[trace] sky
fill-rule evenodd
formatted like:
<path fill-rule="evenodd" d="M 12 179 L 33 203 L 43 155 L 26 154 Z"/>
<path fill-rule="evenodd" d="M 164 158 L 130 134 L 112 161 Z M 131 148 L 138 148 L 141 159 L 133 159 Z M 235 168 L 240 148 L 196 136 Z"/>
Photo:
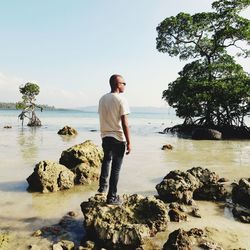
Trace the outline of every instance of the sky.
<path fill-rule="evenodd" d="M 165 0 L 55 0 L 12 0 L 0 1 L 0 102 L 16 102 L 22 98 L 19 92 L 19 86 L 28 82 L 36 82 L 40 87 L 40 93 L 37 97 L 37 103 L 52 105 L 59 108 L 70 108 L 97 105 L 100 97 L 110 91 L 109 84 L 109 77 L 115 73 L 122 74 L 127 84 L 125 94 L 130 106 L 145 106 L 163 107 L 167 104 L 161 99 L 163 90 L 167 89 L 168 83 L 177 79 L 178 73 L 187 62 L 180 61 L 176 58 L 170 57 L 166 54 L 158 52 L 156 48 L 157 27 L 161 21 L 170 16 L 174 16 L 180 12 L 194 13 L 211 10 L 211 0 L 177 0 L 173 1 Z M 247 66 L 246 59 L 240 59 L 245 71 Z M 250 16 L 249 10 L 244 14 Z"/>

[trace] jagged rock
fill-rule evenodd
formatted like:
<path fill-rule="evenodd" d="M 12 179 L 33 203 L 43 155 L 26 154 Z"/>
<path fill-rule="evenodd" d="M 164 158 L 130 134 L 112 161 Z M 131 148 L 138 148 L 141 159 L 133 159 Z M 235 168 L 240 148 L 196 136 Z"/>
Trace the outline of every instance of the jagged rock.
<path fill-rule="evenodd" d="M 166 144 L 162 146 L 162 150 L 167 150 L 165 149 L 172 150 L 173 148 L 173 146 L 169 144 Z"/>
<path fill-rule="evenodd" d="M 98 180 L 100 174 L 100 170 L 101 162 L 103 158 L 103 151 L 95 145 L 89 140 L 88 140 L 83 143 L 74 146 L 62 152 L 61 157 L 59 163 L 64 165 L 75 173 L 75 184 L 81 184 L 90 183 L 93 181 Z"/>
<path fill-rule="evenodd" d="M 237 206 L 236 204 L 232 210 L 232 212 L 234 216 L 234 217 L 238 218 L 241 222 L 246 223 L 250 223 L 250 209 L 246 208 L 242 206 Z"/>
<path fill-rule="evenodd" d="M 78 134 L 76 129 L 73 128 L 69 126 L 64 126 L 63 128 L 59 130 L 57 134 L 62 135 L 76 135 Z"/>
<path fill-rule="evenodd" d="M 209 171 L 208 169 L 204 169 L 200 167 L 195 167 L 184 172 L 178 170 L 172 171 L 164 177 L 163 181 L 156 185 L 157 192 L 162 200 L 168 202 L 178 202 L 191 205 L 193 203 L 193 199 L 214 200 L 225 200 L 228 194 L 223 184 L 219 183 L 218 184 L 219 176 L 213 172 Z"/>
<path fill-rule="evenodd" d="M 55 244 L 54 244 L 52 248 L 54 249 L 52 250 L 73 250 L 74 248 L 74 243 L 71 241 L 65 240 L 63 240 L 59 242 Z"/>
<path fill-rule="evenodd" d="M 46 160 L 48 161 L 41 161 L 35 166 L 34 171 L 27 179 L 29 185 L 28 189 L 31 191 L 37 191 L 45 193 L 48 192 L 54 192 L 59 190 L 68 189 L 74 186 L 74 174 L 68 169 L 64 166 L 60 164 L 50 161 Z"/>
<path fill-rule="evenodd" d="M 192 135 L 192 139 L 201 140 L 218 140 L 222 139 L 222 133 L 218 131 L 213 129 L 201 128 L 197 128 L 193 130 Z"/>
<path fill-rule="evenodd" d="M 166 230 L 168 218 L 168 213 L 166 205 L 162 201 L 158 200 L 154 197 L 147 197 L 145 198 L 139 195 L 130 195 L 132 196 L 123 195 L 123 204 L 120 206 L 110 206 L 106 205 L 105 198 L 101 196 L 97 196 L 90 198 L 88 202 L 82 202 L 81 207 L 84 218 L 84 224 L 87 231 L 87 238 L 96 242 L 101 247 L 109 249 L 135 249 L 143 244 L 145 238 L 155 235 L 157 232 Z"/>
<path fill-rule="evenodd" d="M 203 246 L 205 248 L 202 248 L 202 249 L 221 250 L 223 249 L 215 243 L 207 239 L 207 235 L 206 234 L 202 229 L 193 228 L 188 231 L 183 231 L 185 230 L 181 229 L 176 230 L 170 234 L 169 233 L 169 237 L 167 241 L 163 246 L 163 250 L 183 250 L 200 249 L 199 247 Z"/>
<path fill-rule="evenodd" d="M 200 210 L 197 208 L 193 208 L 191 212 L 192 216 L 199 218 L 201 218 Z"/>
<path fill-rule="evenodd" d="M 234 184 L 234 186 L 232 190 L 232 199 L 234 203 L 237 203 L 244 206 L 248 208 L 250 208 L 250 178 L 248 179 L 246 179 L 242 178 L 241 180 L 240 178 L 239 184 Z"/>
<path fill-rule="evenodd" d="M 170 218 L 170 221 L 177 222 L 183 221 L 187 221 L 187 215 L 179 210 L 180 209 L 170 209 L 169 213 L 168 214 Z"/>

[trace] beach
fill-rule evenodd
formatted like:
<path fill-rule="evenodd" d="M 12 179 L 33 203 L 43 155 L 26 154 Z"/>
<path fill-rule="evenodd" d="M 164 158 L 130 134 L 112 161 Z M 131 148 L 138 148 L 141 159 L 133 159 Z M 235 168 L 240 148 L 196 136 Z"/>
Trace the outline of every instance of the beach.
<path fill-rule="evenodd" d="M 101 146 L 101 140 L 98 129 L 98 118 L 96 113 L 90 113 L 63 111 L 52 111 L 41 114 L 37 113 L 42 122 L 43 126 L 38 128 L 22 127 L 21 122 L 17 120 L 18 111 L 0 111 L 0 165 L 1 169 L 0 176 L 0 226 L 1 232 L 7 232 L 13 238 L 6 249 L 27 249 L 28 245 L 37 244 L 43 249 L 49 249 L 50 243 L 46 238 L 33 237 L 32 233 L 42 227 L 57 223 L 61 217 L 71 211 L 76 211 L 79 215 L 79 221 L 83 220 L 79 205 L 97 192 L 97 183 L 85 186 L 76 186 L 72 189 L 49 194 L 32 193 L 27 191 L 28 184 L 26 179 L 33 171 L 35 164 L 42 160 L 52 160 L 58 162 L 62 151 L 74 145 L 91 139 L 96 145 Z M 130 121 L 132 136 L 132 153 L 124 158 L 124 163 L 120 175 L 118 190 L 120 194 L 139 194 L 144 196 L 157 195 L 155 187 L 169 171 L 178 169 L 184 171 L 196 166 L 200 166 L 216 172 L 220 177 L 224 177 L 232 181 L 238 181 L 241 177 L 250 178 L 250 140 L 244 140 L 198 141 L 178 138 L 175 136 L 157 133 L 168 127 L 181 121 L 172 114 L 132 114 Z M 178 228 L 189 229 L 193 227 L 202 228 L 209 227 L 215 233 L 217 229 L 221 236 L 214 236 L 225 245 L 225 249 L 241 248 L 250 249 L 249 234 L 249 225 L 235 221 L 229 209 L 224 207 L 220 202 L 197 201 L 202 218 L 189 218 L 188 222 L 171 223 L 166 232 L 157 234 L 153 244 L 149 243 L 145 249 L 160 249 L 166 240 L 169 233 Z M 79 135 L 71 137 L 59 136 L 57 131 L 67 124 L 77 129 Z M 165 144 L 171 144 L 173 149 L 164 151 L 160 148 Z M 9 124 L 13 128 L 6 129 L 2 127 Z"/>

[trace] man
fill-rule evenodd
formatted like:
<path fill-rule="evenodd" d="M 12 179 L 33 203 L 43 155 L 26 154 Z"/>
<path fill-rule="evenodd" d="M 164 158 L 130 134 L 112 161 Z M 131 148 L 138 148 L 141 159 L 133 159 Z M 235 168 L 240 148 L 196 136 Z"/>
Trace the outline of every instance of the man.
<path fill-rule="evenodd" d="M 98 193 L 105 193 L 108 188 L 107 200 L 107 204 L 116 205 L 120 205 L 121 201 L 117 193 L 117 187 L 119 176 L 119 174 L 123 159 L 125 151 L 126 149 L 126 154 L 129 154 L 131 150 L 130 135 L 127 116 L 130 112 L 129 107 L 126 100 L 120 94 L 124 92 L 126 84 L 122 76 L 116 74 L 111 76 L 109 81 L 111 89 L 111 92 L 106 94 L 100 99 L 99 104 L 98 113 L 99 111 L 100 126 L 102 141 L 102 145 L 104 153 L 104 158 L 102 163 Z M 111 172 L 109 180 L 109 189 L 107 179 L 109 174 L 110 164 L 111 162 Z"/>

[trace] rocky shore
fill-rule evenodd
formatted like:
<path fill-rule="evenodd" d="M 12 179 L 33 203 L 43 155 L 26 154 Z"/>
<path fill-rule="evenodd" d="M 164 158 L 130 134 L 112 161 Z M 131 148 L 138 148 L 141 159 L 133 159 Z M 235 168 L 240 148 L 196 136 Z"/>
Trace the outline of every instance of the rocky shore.
<path fill-rule="evenodd" d="M 197 249 L 215 249 L 219 250 L 226 249 L 222 241 L 218 240 L 220 232 L 210 228 L 197 228 L 193 227 L 188 230 L 182 229 L 182 225 L 192 218 L 200 218 L 203 216 L 200 211 L 196 201 L 200 200 L 217 201 L 221 202 L 225 207 L 229 207 L 236 219 L 245 223 L 249 223 L 250 188 L 249 179 L 242 179 L 237 183 L 232 183 L 224 178 L 220 178 L 216 173 L 201 167 L 194 167 L 184 172 L 177 170 L 169 172 L 160 183 L 155 186 L 159 196 L 145 197 L 137 194 L 129 195 L 123 195 L 123 202 L 121 206 L 111 206 L 106 204 L 104 195 L 96 195 L 81 203 L 81 209 L 83 217 L 83 222 L 77 217 L 75 212 L 71 212 L 62 218 L 58 224 L 50 227 L 43 227 L 35 232 L 32 237 L 46 237 L 51 240 L 51 249 L 57 250 L 66 249 L 80 249 L 84 250 L 97 249 L 153 249 L 149 247 L 154 245 L 154 240 L 159 233 L 167 232 L 171 228 L 173 228 L 171 223 L 180 223 L 180 228 L 168 233 L 168 236 L 162 244 L 162 248 L 152 248 L 155 249 L 174 250 Z M 245 248 L 230 248 L 241 250 Z"/>
<path fill-rule="evenodd" d="M 105 196 L 97 194 L 80 204 L 82 214 L 72 211 L 63 217 L 58 224 L 39 228 L 31 234 L 33 238 L 46 238 L 50 243 L 49 249 L 57 250 L 126 249 L 145 249 L 183 250 L 190 249 L 229 249 L 218 236 L 221 232 L 205 227 L 191 227 L 187 229 L 181 228 L 193 218 L 200 219 L 204 216 L 198 205 L 200 200 L 204 200 L 212 202 L 220 202 L 221 206 L 226 207 L 239 223 L 250 223 L 250 178 L 241 178 L 238 183 L 232 182 L 205 168 L 199 167 L 194 167 L 185 171 L 175 170 L 168 173 L 155 187 L 158 195 L 146 197 L 138 194 L 122 195 L 123 202 L 121 206 L 113 206 L 107 205 Z M 39 162 L 35 167 L 34 171 L 27 179 L 30 191 L 46 193 L 69 189 L 78 184 L 84 185 L 92 183 L 98 180 L 103 153 L 99 148 L 90 141 L 86 141 L 71 147 L 63 151 L 58 163 L 47 160 Z M 8 249 L 11 235 L 3 231 L 0 235 L 0 249 Z M 166 235 L 161 241 L 161 248 L 157 247 L 154 243 L 158 235 Z M 26 247 L 35 250 L 44 249 L 33 243 Z M 244 249 L 244 245 L 238 248 L 233 247 L 230 249 Z"/>

